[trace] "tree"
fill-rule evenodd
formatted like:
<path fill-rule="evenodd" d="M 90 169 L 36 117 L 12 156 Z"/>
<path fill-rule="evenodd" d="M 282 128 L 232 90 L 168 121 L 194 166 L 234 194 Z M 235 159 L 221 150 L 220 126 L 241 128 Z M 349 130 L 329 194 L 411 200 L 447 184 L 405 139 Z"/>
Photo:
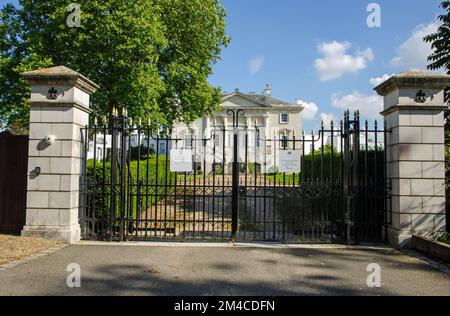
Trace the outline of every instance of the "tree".
<path fill-rule="evenodd" d="M 43 1 L 21 0 L 18 8 L 7 4 L 0 13 L 0 61 L 0 93 L 0 124 L 10 127 L 15 124 L 26 126 L 28 110 L 26 102 L 29 96 L 29 89 L 19 77 L 19 72 L 49 66 L 64 65 L 78 71 L 101 86 L 92 98 L 93 115 L 102 116 L 110 114 L 113 107 L 126 108 L 132 118 L 151 119 L 153 123 L 169 127 L 176 121 L 191 121 L 204 114 L 212 112 L 220 102 L 220 90 L 211 86 L 207 80 L 212 71 L 213 64 L 219 60 L 222 48 L 228 44 L 229 39 L 225 31 L 225 11 L 219 0 L 77 0 L 81 10 L 81 27 L 68 27 L 66 22 L 70 13 L 67 9 L 72 0 L 49 0 Z"/>
<path fill-rule="evenodd" d="M 438 20 L 443 24 L 439 27 L 437 32 L 424 38 L 426 42 L 432 43 L 433 54 L 428 57 L 429 62 L 428 69 L 435 70 L 444 68 L 450 75 L 450 0 L 446 0 L 442 2 L 441 7 L 447 12 L 438 17 Z M 445 99 L 448 106 L 445 112 L 446 122 L 445 128 L 446 138 L 446 168 L 447 196 L 447 227 L 450 231 L 450 198 L 448 198 L 450 193 L 450 87 L 445 90 Z"/>
<path fill-rule="evenodd" d="M 447 12 L 439 16 L 438 20 L 442 22 L 442 25 L 437 29 L 439 30 L 435 33 L 427 36 L 423 39 L 428 43 L 432 43 L 432 49 L 435 51 L 428 58 L 429 64 L 427 69 L 433 70 L 442 69 L 442 68 L 448 71 L 448 74 L 450 74 L 450 0 L 446 0 L 442 2 L 441 7 Z M 450 91 L 448 88 L 446 91 L 446 101 L 450 103 Z"/>
<path fill-rule="evenodd" d="M 26 133 L 29 114 L 26 103 L 29 94 L 27 85 L 19 78 L 19 73 L 23 70 L 33 69 L 43 67 L 49 65 L 49 61 L 43 58 L 38 58 L 31 49 L 28 53 L 25 53 L 19 31 L 20 19 L 18 15 L 18 11 L 13 5 L 7 4 L 0 13 L 0 129 L 8 128 L 13 131 L 21 134 Z"/>

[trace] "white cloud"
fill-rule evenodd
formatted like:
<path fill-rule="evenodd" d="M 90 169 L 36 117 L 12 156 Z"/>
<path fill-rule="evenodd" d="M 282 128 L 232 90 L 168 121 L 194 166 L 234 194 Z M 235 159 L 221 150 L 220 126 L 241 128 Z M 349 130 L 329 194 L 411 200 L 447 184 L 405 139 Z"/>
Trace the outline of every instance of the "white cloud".
<path fill-rule="evenodd" d="M 369 81 L 374 87 L 377 86 L 385 81 L 390 78 L 394 76 L 394 74 L 391 75 L 385 74 L 383 76 L 379 77 L 371 78 Z"/>
<path fill-rule="evenodd" d="M 305 120 L 314 120 L 316 119 L 316 115 L 319 110 L 319 108 L 316 104 L 312 102 L 308 102 L 300 100 L 297 100 L 297 104 L 298 104 L 305 108 L 304 109 L 302 112 L 303 118 Z"/>
<path fill-rule="evenodd" d="M 251 74 L 254 75 L 259 72 L 262 68 L 264 64 L 265 60 L 264 56 L 260 56 L 253 58 L 249 61 L 248 66 L 248 68 Z"/>
<path fill-rule="evenodd" d="M 336 122 L 335 115 L 332 113 L 321 113 L 320 116 L 321 122 L 323 122 L 325 128 L 330 128 L 331 125 L 330 125 L 333 120 L 334 123 L 336 128 Z"/>
<path fill-rule="evenodd" d="M 349 110 L 352 112 L 359 110 L 362 117 L 366 119 L 375 119 L 380 117 L 379 114 L 383 108 L 383 97 L 376 95 L 365 95 L 355 91 L 352 94 L 343 95 L 340 93 L 333 94 L 331 97 L 331 103 L 333 107 L 338 108 L 344 110 Z"/>
<path fill-rule="evenodd" d="M 396 49 L 396 55 L 391 61 L 391 65 L 397 67 L 408 68 L 418 68 L 425 69 L 428 63 L 427 58 L 432 52 L 431 43 L 427 43 L 422 39 L 426 36 L 436 32 L 439 26 L 439 22 L 438 21 L 427 24 L 424 24 L 417 26 L 410 37 Z"/>
<path fill-rule="evenodd" d="M 324 56 L 315 60 L 315 67 L 321 81 L 327 81 L 339 78 L 347 73 L 351 73 L 355 74 L 366 68 L 369 62 L 373 61 L 374 57 L 372 49 L 370 48 L 363 50 L 356 49 L 354 56 L 347 53 L 352 46 L 352 44 L 348 42 L 340 42 L 335 41 L 331 42 L 323 42 L 319 44 L 317 48 L 319 53 Z"/>

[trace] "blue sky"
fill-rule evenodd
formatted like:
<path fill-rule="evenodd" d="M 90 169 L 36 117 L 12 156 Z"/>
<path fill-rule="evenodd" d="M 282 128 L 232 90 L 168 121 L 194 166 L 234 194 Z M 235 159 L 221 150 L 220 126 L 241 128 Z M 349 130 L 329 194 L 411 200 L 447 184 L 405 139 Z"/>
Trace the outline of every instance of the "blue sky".
<path fill-rule="evenodd" d="M 367 27 L 367 5 L 376 1 L 354 0 L 339 1 L 331 0 L 314 1 L 310 0 L 244 0 L 222 0 L 228 14 L 228 32 L 232 39 L 231 45 L 224 50 L 222 61 L 217 64 L 210 82 L 230 92 L 237 88 L 245 92 L 262 92 L 265 83 L 271 83 L 274 96 L 293 103 L 298 98 L 309 108 L 305 116 L 304 125 L 306 129 L 316 128 L 320 124 L 321 116 L 326 120 L 333 116 L 337 119 L 341 119 L 344 106 L 352 109 L 359 108 L 366 118 L 375 119 L 380 110 L 382 100 L 374 95 L 372 79 L 401 72 L 410 68 L 425 68 L 430 47 L 421 41 L 422 36 L 436 28 L 436 18 L 443 10 L 439 8 L 440 0 L 379 0 L 375 2 L 381 6 L 381 28 L 371 28 Z"/>
<path fill-rule="evenodd" d="M 439 8 L 440 0 L 324 0 L 320 1 L 306 0 L 222 0 L 227 12 L 228 33 L 233 38 L 230 46 L 223 51 L 222 61 L 215 65 L 215 71 L 209 82 L 229 92 L 237 88 L 244 92 L 262 92 L 265 83 L 272 84 L 273 96 L 286 101 L 295 102 L 298 98 L 305 107 L 304 127 L 309 130 L 318 127 L 322 118 L 327 122 L 330 118 L 341 119 L 344 108 L 360 109 L 364 117 L 372 120 L 378 117 L 381 106 L 381 99 L 375 96 L 372 90 L 374 82 L 378 82 L 380 77 L 395 74 L 410 68 L 424 68 L 431 48 L 421 41 L 422 37 L 437 28 L 436 16 L 443 11 Z M 366 7 L 374 1 L 381 6 L 381 28 L 369 28 L 366 21 L 369 14 Z M 0 0 L 0 6 L 11 1 Z"/>

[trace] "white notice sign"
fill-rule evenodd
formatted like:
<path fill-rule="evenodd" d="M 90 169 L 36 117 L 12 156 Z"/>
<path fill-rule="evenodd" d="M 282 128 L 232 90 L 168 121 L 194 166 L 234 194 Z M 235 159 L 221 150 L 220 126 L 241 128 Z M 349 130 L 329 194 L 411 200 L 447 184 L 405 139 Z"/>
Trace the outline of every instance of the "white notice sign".
<path fill-rule="evenodd" d="M 301 172 L 301 151 L 297 150 L 282 150 L 284 151 L 279 151 L 279 162 L 278 171 L 282 173 L 297 173 Z"/>
<path fill-rule="evenodd" d="M 170 152 L 170 171 L 173 172 L 193 172 L 193 157 L 192 150 L 188 149 L 172 149 Z"/>

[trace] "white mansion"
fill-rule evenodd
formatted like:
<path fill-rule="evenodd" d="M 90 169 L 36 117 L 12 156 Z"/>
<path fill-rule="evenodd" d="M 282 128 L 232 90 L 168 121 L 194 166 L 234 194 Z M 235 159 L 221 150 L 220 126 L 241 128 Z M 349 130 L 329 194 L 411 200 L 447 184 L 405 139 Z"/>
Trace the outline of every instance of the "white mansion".
<path fill-rule="evenodd" d="M 238 153 L 240 162 L 244 163 L 247 155 L 247 162 L 255 164 L 257 168 L 264 172 L 271 172 L 272 167 L 277 165 L 280 150 L 291 149 L 302 151 L 306 155 L 311 153 L 313 140 L 318 138 L 318 134 L 312 135 L 302 132 L 302 112 L 304 108 L 299 103 L 293 104 L 273 98 L 270 85 L 266 85 L 265 89 L 262 94 L 250 93 L 246 94 L 237 90 L 232 93 L 223 95 L 220 109 L 211 115 L 200 118 L 190 124 L 178 123 L 174 127 L 170 138 L 178 141 L 171 140 L 166 144 L 167 139 L 162 135 L 158 145 L 155 138 L 147 139 L 145 133 L 141 133 L 140 140 L 137 131 L 130 135 L 129 146 L 134 147 L 141 145 L 145 147 L 151 146 L 159 155 L 169 155 L 171 149 L 191 149 L 196 170 L 203 170 L 202 162 L 206 160 L 206 171 L 211 172 L 214 163 L 223 167 L 228 174 L 233 158 L 233 142 L 234 132 L 238 130 Z M 111 135 L 98 134 L 96 142 L 90 140 L 88 151 L 88 159 L 104 160 L 106 152 L 111 149 Z M 330 134 L 324 134 L 324 145 L 333 145 L 337 153 L 341 151 L 340 137 L 336 133 L 332 143 Z M 370 148 L 384 148 L 383 139 L 378 138 L 378 144 L 374 143 L 374 135 L 370 134 L 367 143 Z M 243 110 L 243 114 L 238 116 L 240 126 L 233 128 L 233 116 L 227 112 L 231 111 Z M 360 136 L 361 148 L 366 146 L 365 136 L 363 132 Z M 314 141 L 314 149 L 319 150 L 321 146 L 321 141 Z M 302 140 L 303 136 L 305 141 L 304 148 Z M 294 149 L 294 136 L 296 140 Z M 245 143 L 247 137 L 247 147 Z"/>
<path fill-rule="evenodd" d="M 302 150 L 302 112 L 304 108 L 299 104 L 282 101 L 272 97 L 271 87 L 267 84 L 262 94 L 250 93 L 246 94 L 237 90 L 232 93 L 223 95 L 220 109 L 212 114 L 198 119 L 190 124 L 178 123 L 173 127 L 169 143 L 163 135 L 158 143 L 153 137 L 149 141 L 143 133 L 139 138 L 137 133 L 130 135 L 129 146 L 134 147 L 141 145 L 153 147 L 154 151 L 161 155 L 169 154 L 171 149 L 191 149 L 195 170 L 203 170 L 203 162 L 206 161 L 206 172 L 210 173 L 214 163 L 224 168 L 225 173 L 230 173 L 233 160 L 234 138 L 235 130 L 238 134 L 238 153 L 240 162 L 244 163 L 247 156 L 247 163 L 253 163 L 260 171 L 269 172 L 277 165 L 277 160 L 280 150 L 289 149 Z M 107 135 L 105 144 L 103 144 L 103 135 L 97 135 L 97 142 L 89 141 L 88 159 L 103 160 L 107 151 L 111 149 L 111 135 Z M 230 110 L 236 112 L 242 110 L 238 117 L 238 128 L 234 127 L 233 116 L 228 114 Z M 293 136 L 298 140 L 294 147 Z"/>
<path fill-rule="evenodd" d="M 175 125 L 172 134 L 172 138 L 185 140 L 176 143 L 177 148 L 192 148 L 194 153 L 194 160 L 198 165 L 197 169 L 203 168 L 199 165 L 205 158 L 210 163 L 222 164 L 225 157 L 225 169 L 227 170 L 233 160 L 233 133 L 238 130 L 238 153 L 240 162 L 244 162 L 247 155 L 247 162 L 254 163 L 260 167 L 265 165 L 269 169 L 276 160 L 277 151 L 281 149 L 292 149 L 294 146 L 292 141 L 282 141 L 286 138 L 292 140 L 294 136 L 300 139 L 302 132 L 302 113 L 303 107 L 299 104 L 294 104 L 282 101 L 272 97 L 271 86 L 267 84 L 262 94 L 249 93 L 245 94 L 237 90 L 232 93 L 223 95 L 219 111 L 199 119 L 188 125 L 181 123 Z M 237 115 L 239 126 L 234 128 L 233 116 L 228 114 L 230 110 L 236 112 L 242 110 L 242 114 Z M 197 140 L 212 139 L 206 143 L 206 148 Z M 297 141 L 295 149 L 301 150 L 301 143 Z M 192 143 L 192 139 L 196 139 L 195 144 Z M 247 147 L 245 144 L 247 136 Z"/>

